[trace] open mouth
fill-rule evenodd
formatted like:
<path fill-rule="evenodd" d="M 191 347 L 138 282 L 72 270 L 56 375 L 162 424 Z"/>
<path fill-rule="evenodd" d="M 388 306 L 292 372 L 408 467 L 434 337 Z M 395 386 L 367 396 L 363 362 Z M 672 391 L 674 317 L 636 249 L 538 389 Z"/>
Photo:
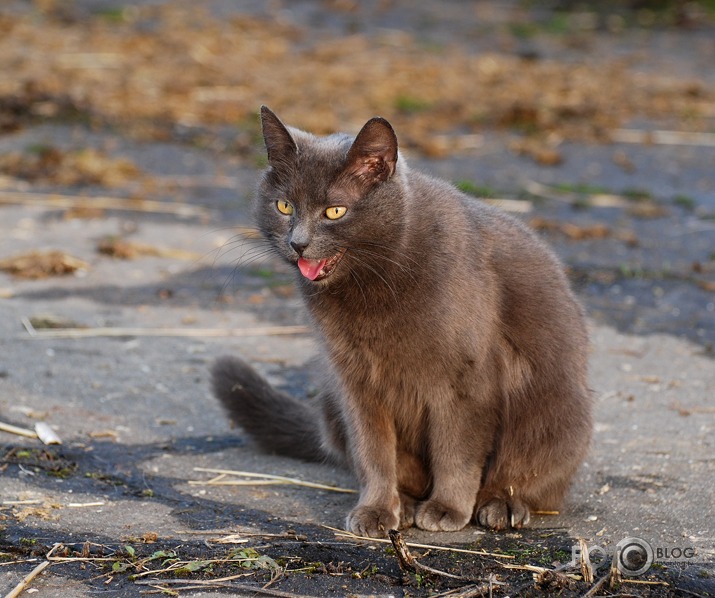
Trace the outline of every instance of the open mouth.
<path fill-rule="evenodd" d="M 300 257 L 297 263 L 302 275 L 306 278 L 312 281 L 318 281 L 327 278 L 333 271 L 345 253 L 345 249 L 342 249 L 336 254 L 329 258 L 318 260 L 313 260 Z"/>

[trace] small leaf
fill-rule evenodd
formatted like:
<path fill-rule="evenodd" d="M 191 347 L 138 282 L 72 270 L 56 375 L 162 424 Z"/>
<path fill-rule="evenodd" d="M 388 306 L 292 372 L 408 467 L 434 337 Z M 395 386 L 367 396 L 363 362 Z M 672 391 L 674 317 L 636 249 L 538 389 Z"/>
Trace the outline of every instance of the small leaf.
<path fill-rule="evenodd" d="M 123 563 L 119 561 L 115 561 L 112 566 L 112 571 L 115 573 L 122 573 L 128 570 L 132 565 L 128 563 Z"/>
<path fill-rule="evenodd" d="M 253 568 L 258 569 L 266 569 L 271 571 L 275 571 L 281 568 L 276 561 L 267 555 L 263 555 L 253 562 Z"/>
<path fill-rule="evenodd" d="M 173 551 L 168 551 L 160 550 L 154 552 L 149 558 L 149 560 L 154 560 L 162 558 L 166 559 L 168 558 L 170 559 L 176 557 L 176 553 Z"/>
<path fill-rule="evenodd" d="M 195 572 L 205 568 L 211 565 L 213 563 L 210 561 L 192 561 L 194 562 L 189 562 L 181 568 L 189 572 Z"/>
<path fill-rule="evenodd" d="M 130 557 L 135 557 L 136 551 L 135 553 L 135 549 L 131 546 L 129 545 L 125 545 L 124 548 L 124 549 Z"/>

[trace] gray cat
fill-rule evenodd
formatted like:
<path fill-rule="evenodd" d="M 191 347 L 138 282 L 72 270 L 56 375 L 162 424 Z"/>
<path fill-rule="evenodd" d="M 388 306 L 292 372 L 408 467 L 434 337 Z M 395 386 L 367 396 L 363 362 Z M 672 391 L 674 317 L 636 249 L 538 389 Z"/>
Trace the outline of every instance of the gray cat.
<path fill-rule="evenodd" d="M 298 283 L 323 350 L 324 391 L 315 404 L 298 400 L 272 388 L 248 365 L 234 358 L 219 358 L 213 369 L 213 390 L 231 416 L 267 451 L 313 460 L 330 459 L 349 465 L 360 482 L 360 501 L 347 517 L 347 529 L 364 536 L 384 536 L 389 529 L 414 525 L 427 530 L 461 530 L 471 519 L 493 530 L 527 525 L 532 510 L 557 510 L 588 447 L 592 428 L 591 403 L 586 381 L 587 337 L 582 312 L 568 285 L 561 266 L 549 249 L 518 221 L 442 182 L 410 169 L 399 152 L 392 125 L 380 117 L 369 120 L 355 138 L 343 135 L 319 137 L 285 126 L 266 106 L 260 112 L 269 165 L 259 186 L 256 207 L 258 226 L 276 253 L 295 267 Z"/>

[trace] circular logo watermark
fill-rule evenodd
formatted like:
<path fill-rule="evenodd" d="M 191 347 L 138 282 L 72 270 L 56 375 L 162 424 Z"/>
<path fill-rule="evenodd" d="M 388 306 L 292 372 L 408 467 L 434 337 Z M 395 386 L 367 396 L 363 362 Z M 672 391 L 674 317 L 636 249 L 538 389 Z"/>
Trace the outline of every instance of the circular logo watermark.
<path fill-rule="evenodd" d="M 654 561 L 654 555 L 653 550 L 649 543 L 642 539 L 633 537 L 622 539 L 616 546 L 614 558 L 618 569 L 623 575 L 632 576 L 636 576 L 645 573 L 650 567 Z"/>

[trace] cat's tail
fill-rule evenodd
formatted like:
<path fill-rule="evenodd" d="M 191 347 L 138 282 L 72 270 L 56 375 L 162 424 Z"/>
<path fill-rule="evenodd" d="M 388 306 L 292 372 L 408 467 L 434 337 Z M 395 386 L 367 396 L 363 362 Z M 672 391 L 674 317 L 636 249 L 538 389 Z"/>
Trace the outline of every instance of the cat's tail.
<path fill-rule="evenodd" d="M 220 401 L 233 422 L 240 425 L 264 451 L 314 461 L 324 461 L 327 456 L 322 447 L 320 429 L 320 413 L 307 401 L 302 401 L 275 389 L 251 367 L 239 359 L 232 357 L 220 357 L 211 369 L 213 393 Z"/>

